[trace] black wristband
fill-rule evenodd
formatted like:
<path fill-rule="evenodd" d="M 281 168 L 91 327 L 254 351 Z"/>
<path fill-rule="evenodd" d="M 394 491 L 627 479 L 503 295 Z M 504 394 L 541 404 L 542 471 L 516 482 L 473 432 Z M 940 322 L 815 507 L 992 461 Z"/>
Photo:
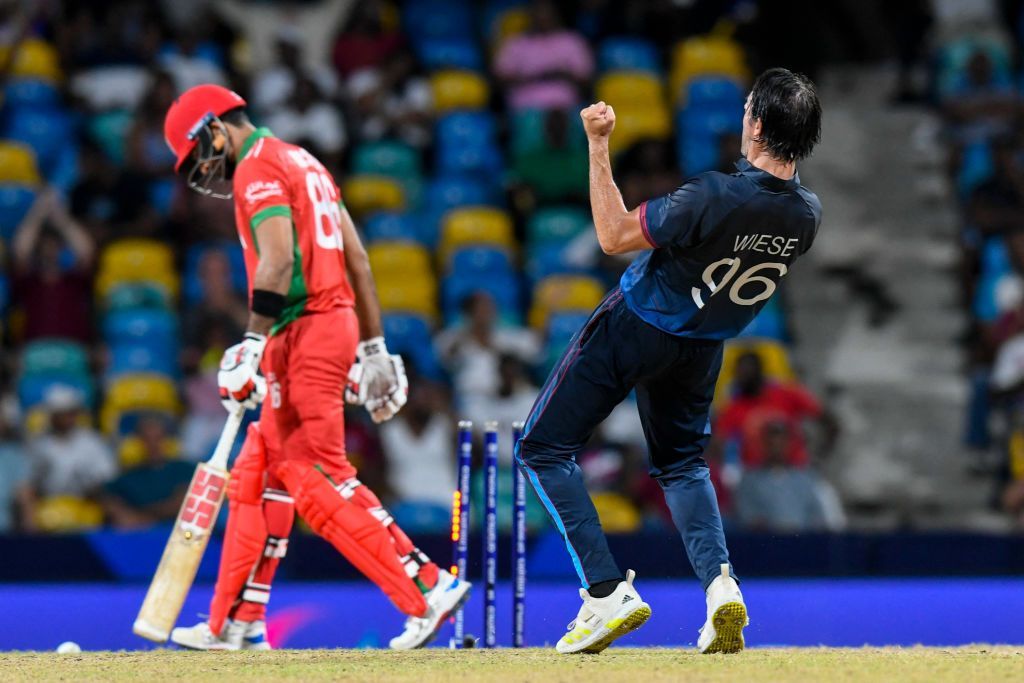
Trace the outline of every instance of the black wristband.
<path fill-rule="evenodd" d="M 254 289 L 252 293 L 251 311 L 256 314 L 276 320 L 280 317 L 286 305 L 287 301 L 285 296 L 279 293 L 260 289 Z"/>

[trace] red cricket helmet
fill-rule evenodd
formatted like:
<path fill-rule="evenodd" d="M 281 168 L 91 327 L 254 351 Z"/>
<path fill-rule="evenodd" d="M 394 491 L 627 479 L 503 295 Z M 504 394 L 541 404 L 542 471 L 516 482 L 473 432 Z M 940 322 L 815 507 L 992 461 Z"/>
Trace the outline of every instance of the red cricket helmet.
<path fill-rule="evenodd" d="M 239 95 L 231 90 L 215 84 L 203 84 L 191 88 L 180 95 L 169 108 L 165 117 L 164 128 L 165 141 L 176 157 L 175 172 L 179 171 L 182 165 L 196 147 L 199 132 L 214 119 L 233 109 L 246 106 L 246 101 Z"/>

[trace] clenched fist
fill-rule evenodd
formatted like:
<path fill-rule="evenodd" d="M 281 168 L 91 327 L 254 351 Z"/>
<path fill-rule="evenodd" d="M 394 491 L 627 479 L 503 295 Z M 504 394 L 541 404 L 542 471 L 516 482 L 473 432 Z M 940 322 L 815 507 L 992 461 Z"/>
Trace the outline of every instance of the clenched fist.
<path fill-rule="evenodd" d="M 590 139 L 604 138 L 609 136 L 614 128 L 615 122 L 615 116 L 614 109 L 609 105 L 602 101 L 584 108 L 580 113 L 586 134 Z"/>

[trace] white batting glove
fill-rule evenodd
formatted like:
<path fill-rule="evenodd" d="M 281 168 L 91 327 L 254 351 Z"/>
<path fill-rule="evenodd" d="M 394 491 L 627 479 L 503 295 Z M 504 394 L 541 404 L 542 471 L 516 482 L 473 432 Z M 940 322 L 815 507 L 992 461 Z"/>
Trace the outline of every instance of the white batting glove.
<path fill-rule="evenodd" d="M 402 358 L 398 355 L 388 353 L 383 337 L 376 337 L 359 343 L 357 357 L 349 372 L 345 393 L 346 402 L 358 405 L 364 405 L 376 424 L 389 420 L 405 405 L 408 395 L 408 382 Z"/>
<path fill-rule="evenodd" d="M 221 401 L 228 413 L 235 413 L 239 408 L 254 409 L 262 402 L 267 392 L 266 380 L 258 374 L 260 360 L 267 342 L 266 336 L 247 332 L 242 342 L 227 349 L 223 355 L 218 373 L 218 382 Z"/>

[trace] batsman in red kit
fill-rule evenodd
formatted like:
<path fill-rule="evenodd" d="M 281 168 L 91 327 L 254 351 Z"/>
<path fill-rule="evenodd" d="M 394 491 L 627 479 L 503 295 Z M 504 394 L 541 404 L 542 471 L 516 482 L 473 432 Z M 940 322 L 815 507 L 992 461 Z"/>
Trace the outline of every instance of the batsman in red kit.
<path fill-rule="evenodd" d="M 401 357 L 388 353 L 382 334 L 379 305 L 367 256 L 331 174 L 308 151 L 275 138 L 268 129 L 253 127 L 245 112 L 245 101 L 235 93 L 217 85 L 201 85 L 184 92 L 167 111 L 164 137 L 177 158 L 176 169 L 198 193 L 234 200 L 237 229 L 244 252 L 249 285 L 251 313 L 245 339 L 225 352 L 218 375 L 221 398 L 229 412 L 263 404 L 260 420 L 250 427 L 228 482 L 229 515 L 216 587 L 208 622 L 174 630 L 171 639 L 179 645 L 195 649 L 267 649 L 265 614 L 275 570 L 285 554 L 295 512 L 381 589 L 407 618 L 404 632 L 390 641 L 392 649 L 414 649 L 430 642 L 449 614 L 466 600 L 471 586 L 441 569 L 415 547 L 368 488 L 361 484 L 344 451 L 344 400 L 365 406 L 375 423 L 391 419 L 405 403 L 409 387 Z"/>

